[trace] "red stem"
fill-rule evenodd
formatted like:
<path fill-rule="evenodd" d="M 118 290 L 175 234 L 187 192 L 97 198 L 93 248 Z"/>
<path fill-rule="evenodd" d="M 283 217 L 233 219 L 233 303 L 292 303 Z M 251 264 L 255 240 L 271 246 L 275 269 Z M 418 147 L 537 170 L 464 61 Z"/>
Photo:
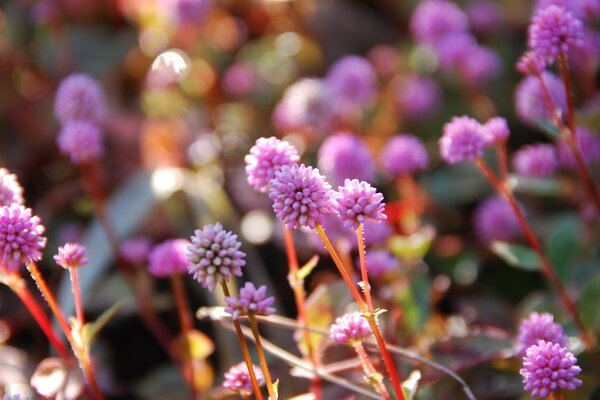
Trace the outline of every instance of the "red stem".
<path fill-rule="evenodd" d="M 356 342 L 353 346 L 358 356 L 362 366 L 367 379 L 374 387 L 377 392 L 386 400 L 390 400 L 390 397 L 385 387 L 381 381 L 380 377 L 377 376 L 378 374 L 370 360 L 361 342 Z"/>
<path fill-rule="evenodd" d="M 500 170 L 500 179 L 505 183 L 508 178 L 509 173 L 508 172 L 508 160 L 505 140 L 500 142 L 496 142 L 496 152 L 499 164 Z"/>
<path fill-rule="evenodd" d="M 370 286 L 366 262 L 365 246 L 364 242 L 363 231 L 363 224 L 361 223 L 356 230 L 358 250 L 359 250 L 359 255 L 361 274 L 362 283 L 363 287 L 363 291 L 368 309 L 369 313 L 374 313 L 374 308 L 371 293 L 371 286 Z"/>
<path fill-rule="evenodd" d="M 72 291 L 73 293 L 77 319 L 81 328 L 85 325 L 85 320 L 82 301 L 80 292 L 79 285 L 78 273 L 76 268 L 69 268 L 69 270 L 72 286 Z"/>

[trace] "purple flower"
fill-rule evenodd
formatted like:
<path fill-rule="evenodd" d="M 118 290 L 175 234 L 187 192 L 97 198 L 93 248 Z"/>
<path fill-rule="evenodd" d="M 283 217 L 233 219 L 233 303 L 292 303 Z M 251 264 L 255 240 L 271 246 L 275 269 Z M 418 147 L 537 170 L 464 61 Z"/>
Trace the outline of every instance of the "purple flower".
<path fill-rule="evenodd" d="M 583 45 L 572 49 L 569 59 L 571 66 L 576 72 L 581 71 L 591 70 L 595 71 L 600 61 L 600 34 L 595 30 L 586 27 L 584 34 Z"/>
<path fill-rule="evenodd" d="M 371 250 L 366 253 L 366 260 L 367 270 L 369 275 L 375 277 L 380 275 L 387 271 L 391 270 L 397 267 L 398 263 L 397 258 L 392 255 L 388 250 L 384 249 L 374 249 L 376 250 Z M 357 260 L 357 266 L 360 266 L 359 260 Z"/>
<path fill-rule="evenodd" d="M 11 174 L 10 171 L 4 168 L 0 168 L 0 206 L 9 206 L 12 204 L 24 205 L 23 192 L 23 188 L 21 187 L 15 174 Z"/>
<path fill-rule="evenodd" d="M 54 107 L 55 113 L 59 121 L 63 124 L 77 120 L 88 120 L 95 123 L 99 122 L 105 117 L 106 111 L 106 103 L 102 89 L 96 80 L 85 74 L 77 73 L 69 76 L 62 81 L 56 93 Z"/>
<path fill-rule="evenodd" d="M 562 7 L 552 5 L 540 10 L 539 10 L 533 18 L 528 33 L 528 46 L 532 50 L 539 56 L 541 60 L 549 64 L 555 61 L 558 55 L 562 52 L 568 54 L 571 48 L 578 47 L 583 45 L 583 23 L 579 20 L 569 11 Z"/>
<path fill-rule="evenodd" d="M 224 90 L 229 93 L 235 96 L 244 96 L 249 94 L 256 87 L 257 79 L 255 70 L 249 64 L 240 62 L 231 66 L 223 72 L 222 82 Z"/>
<path fill-rule="evenodd" d="M 102 156 L 103 152 L 102 139 L 102 134 L 96 125 L 87 121 L 73 121 L 65 124 L 59 134 L 57 141 L 58 147 L 62 153 L 69 156 L 74 164 L 80 164 L 90 162 L 95 160 Z"/>
<path fill-rule="evenodd" d="M 224 375 L 224 381 L 223 386 L 228 389 L 242 396 L 250 396 L 253 392 L 253 386 L 246 362 L 242 362 L 231 367 Z M 264 377 L 260 368 L 253 365 L 252 368 L 259 385 L 264 385 Z"/>
<path fill-rule="evenodd" d="M 546 105 L 545 96 L 538 78 L 534 76 L 526 76 L 518 85 L 515 92 L 515 102 L 516 114 L 525 122 L 535 127 L 541 122 L 552 119 L 551 113 Z M 542 78 L 555 106 L 561 115 L 566 108 L 566 96 L 564 86 L 561 80 L 553 74 L 546 72 L 542 72 Z"/>
<path fill-rule="evenodd" d="M 385 147 L 382 151 L 379 157 L 384 170 L 389 174 L 394 176 L 414 173 L 425 168 L 429 162 L 429 158 L 426 150 L 421 140 L 415 136 L 410 134 L 399 134 L 392 137 L 387 143 Z"/>
<path fill-rule="evenodd" d="M 466 31 L 467 29 L 467 20 L 466 16 L 460 8 L 453 2 L 442 0 L 428 0 L 420 2 L 414 12 L 410 20 L 410 30 L 413 36 L 419 43 L 432 44 L 449 34 Z"/>
<path fill-rule="evenodd" d="M 519 59 L 516 65 L 516 70 L 521 73 L 525 75 L 536 75 L 542 72 L 545 68 L 545 63 L 532 51 L 526 51 Z"/>
<path fill-rule="evenodd" d="M 491 79 L 499 76 L 502 70 L 502 66 L 501 59 L 495 51 L 487 47 L 477 45 L 475 46 L 467 47 L 463 57 L 459 59 L 457 67 L 459 72 L 462 73 L 465 79 L 481 83 L 491 80 Z"/>
<path fill-rule="evenodd" d="M 415 76 L 395 81 L 393 86 L 395 106 L 405 119 L 416 120 L 423 119 L 433 114 L 439 108 L 441 95 L 439 88 L 435 80 L 424 76 Z"/>
<path fill-rule="evenodd" d="M 373 158 L 371 152 L 362 139 L 361 139 L 349 132 L 338 132 L 328 137 L 322 144 L 318 153 L 318 164 L 319 168 L 331 181 L 335 185 L 341 185 L 347 178 L 364 180 L 370 182 L 374 181 L 375 175 L 375 168 Z"/>
<path fill-rule="evenodd" d="M 483 150 L 487 142 L 485 132 L 481 124 L 472 118 L 465 116 L 453 117 L 451 121 L 445 124 L 443 128 L 443 134 L 439 142 L 440 152 L 441 157 L 449 164 L 455 164 L 467 160 L 472 161 L 483 156 Z"/>
<path fill-rule="evenodd" d="M 352 180 L 346 179 L 344 186 L 340 186 L 335 197 L 335 206 L 340 218 L 344 222 L 346 226 L 356 229 L 367 220 L 381 221 L 387 218 L 384 211 L 383 195 L 374 188 L 369 183 L 355 179 Z"/>
<path fill-rule="evenodd" d="M 588 165 L 600 160 L 600 137 L 591 131 L 585 128 L 577 127 L 576 132 L 577 141 L 581 152 L 584 163 Z M 572 151 L 565 141 L 561 141 L 557 147 L 558 156 L 561 163 L 564 167 L 570 170 L 574 170 L 577 169 L 576 161 Z"/>
<path fill-rule="evenodd" d="M 186 255 L 186 249 L 190 243 L 186 240 L 182 239 L 174 239 L 165 241 L 155 246 L 149 254 L 148 257 L 148 270 L 150 274 L 156 277 L 161 278 L 169 277 L 178 273 L 185 274 L 188 270 L 188 261 Z"/>
<path fill-rule="evenodd" d="M 269 196 L 273 202 L 273 208 L 278 219 L 285 223 L 288 229 L 298 228 L 304 226 L 314 229 L 316 225 L 321 224 L 324 216 L 334 213 L 333 194 L 330 184 L 326 182 L 325 177 L 320 174 L 318 169 L 314 169 L 309 166 L 295 164 L 291 166 L 286 165 L 276 172 L 276 176 L 271 182 L 271 187 L 269 191 Z"/>
<path fill-rule="evenodd" d="M 491 197 L 480 204 L 475 211 L 474 216 L 474 225 L 477 236 L 482 242 L 487 243 L 495 240 L 506 241 L 514 240 L 520 233 L 520 226 L 516 217 L 512 209 L 506 200 L 501 197 Z"/>
<path fill-rule="evenodd" d="M 1 261 L 2 265 L 10 271 L 16 271 L 21 263 L 27 263 L 30 259 L 38 262 L 42 257 L 42 251 L 46 244 L 46 238 L 42 236 L 45 230 L 44 226 L 41 223 L 39 217 L 32 215 L 32 210 L 16 203 L 9 206 L 2 206 L 0 209 L 0 241 Z"/>
<path fill-rule="evenodd" d="M 186 256 L 188 263 L 188 272 L 204 287 L 213 292 L 217 284 L 228 281 L 232 275 L 238 276 L 242 276 L 242 268 L 245 264 L 245 258 L 246 254 L 239 250 L 241 244 L 237 239 L 237 235 L 229 231 L 224 230 L 220 222 L 213 225 L 206 225 L 201 229 L 197 229 L 191 237 L 191 244 L 187 246 Z"/>
<path fill-rule="evenodd" d="M 523 368 L 519 371 L 523 378 L 524 389 L 531 392 L 531 397 L 546 397 L 556 390 L 573 390 L 582 385 L 582 381 L 575 377 L 581 372 L 581 368 L 576 364 L 577 360 L 573 354 L 559 344 L 540 340 L 537 344 L 529 347 L 523 360 Z"/>
<path fill-rule="evenodd" d="M 510 131 L 506 119 L 502 117 L 493 117 L 486 122 L 483 126 L 483 128 L 486 134 L 486 138 L 489 144 L 491 145 L 498 142 L 506 142 L 510 134 Z"/>
<path fill-rule="evenodd" d="M 283 165 L 293 165 L 299 161 L 299 156 L 295 147 L 285 141 L 282 141 L 274 137 L 264 138 L 260 137 L 256 142 L 254 146 L 250 149 L 249 153 L 245 158 L 247 178 L 249 184 L 257 191 L 264 192 L 268 190 L 270 181 L 275 177 L 275 172 L 280 169 Z"/>
<path fill-rule="evenodd" d="M 267 316 L 274 314 L 276 310 L 272 306 L 276 299 L 272 296 L 267 297 L 267 288 L 265 284 L 257 288 L 250 282 L 246 282 L 243 288 L 241 288 L 238 297 L 226 297 L 225 301 L 227 305 L 225 312 L 230 314 L 233 320 L 237 320 L 241 316 L 246 316 L 250 314 L 254 315 Z"/>
<path fill-rule="evenodd" d="M 504 23 L 504 10 L 496 1 L 486 0 L 475 0 L 470 2 L 465 10 L 468 17 L 470 28 L 477 33 L 487 33 L 497 29 Z"/>
<path fill-rule="evenodd" d="M 554 146 L 547 144 L 535 144 L 522 147 L 513 155 L 513 166 L 517 174 L 530 177 L 543 178 L 553 175 L 558 170 L 558 160 Z"/>
<path fill-rule="evenodd" d="M 365 245 L 374 245 L 383 243 L 392 235 L 393 231 L 391 226 L 387 223 L 382 221 L 366 220 L 363 225 L 364 225 L 364 237 Z"/>
<path fill-rule="evenodd" d="M 475 53 L 479 45 L 473 36 L 466 32 L 458 32 L 449 34 L 441 38 L 433 45 L 433 49 L 438 58 L 441 70 L 447 70 L 462 71 L 464 65 L 470 61 L 465 59 Z"/>
<path fill-rule="evenodd" d="M 354 313 L 349 313 L 337 318 L 334 324 L 331 325 L 330 330 L 330 336 L 336 343 L 343 344 L 350 344 L 356 341 L 360 341 L 371 336 L 371 330 L 368 321 L 358 312 L 352 312 Z"/>
<path fill-rule="evenodd" d="M 555 6 L 563 8 L 568 11 L 572 13 L 577 19 L 583 20 L 586 16 L 586 9 L 589 5 L 593 3 L 597 3 L 597 0 L 537 0 L 534 5 L 532 14 L 536 14 L 541 11 L 551 6 Z M 597 7 L 597 5 L 591 7 L 593 8 Z"/>
<path fill-rule="evenodd" d="M 89 261 L 86 255 L 86 247 L 78 243 L 67 243 L 58 249 L 58 253 L 54 257 L 55 262 L 62 267 L 66 269 L 74 268 L 78 268 L 86 265 Z"/>
<path fill-rule="evenodd" d="M 325 81 L 328 98 L 332 101 L 338 103 L 333 105 L 337 108 L 345 104 L 361 106 L 367 106 L 373 101 L 376 93 L 375 83 L 376 79 L 376 74 L 373 67 L 366 58 L 352 55 L 343 57 L 334 63 L 329 69 Z"/>
<path fill-rule="evenodd" d="M 133 238 L 127 240 L 120 245 L 119 253 L 122 258 L 129 263 L 137 266 L 142 264 L 146 261 L 152 246 L 152 241 L 148 237 L 142 236 L 137 237 Z"/>
<path fill-rule="evenodd" d="M 519 328 L 518 342 L 520 347 L 519 353 L 523 355 L 528 348 L 536 344 L 541 340 L 556 343 L 562 346 L 566 345 L 567 340 L 562 327 L 560 324 L 554 322 L 554 316 L 548 313 L 542 313 L 532 312 L 529 316 L 520 323 Z"/>
<path fill-rule="evenodd" d="M 173 0 L 169 3 L 173 9 L 172 11 L 177 19 L 181 21 L 197 22 L 207 15 L 213 7 L 213 0 Z"/>

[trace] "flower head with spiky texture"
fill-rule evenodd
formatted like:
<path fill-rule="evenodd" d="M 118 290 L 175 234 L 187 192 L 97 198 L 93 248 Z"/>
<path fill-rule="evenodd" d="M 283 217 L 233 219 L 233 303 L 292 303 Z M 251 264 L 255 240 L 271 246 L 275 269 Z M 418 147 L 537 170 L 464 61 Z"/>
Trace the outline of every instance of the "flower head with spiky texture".
<path fill-rule="evenodd" d="M 474 226 L 478 237 L 482 242 L 487 243 L 497 240 L 506 241 L 511 241 L 518 237 L 520 233 L 520 227 L 518 220 L 508 202 L 502 197 L 496 196 L 487 199 L 480 204 L 475 211 L 474 216 Z"/>
<path fill-rule="evenodd" d="M 518 84 L 515 93 L 515 107 L 517 116 L 525 122 L 535 127 L 541 122 L 551 120 L 552 115 L 546 104 L 544 92 L 539 80 L 536 76 L 527 76 Z M 558 112 L 562 115 L 567 105 L 566 95 L 564 86 L 561 80 L 555 75 L 549 72 L 542 72 L 542 79 Z"/>
<path fill-rule="evenodd" d="M 367 319 L 358 312 L 352 312 L 354 313 L 349 313 L 337 318 L 334 324 L 331 325 L 330 330 L 330 336 L 336 343 L 343 344 L 350 344 L 353 342 L 360 341 L 367 338 L 371 335 L 371 330 Z"/>
<path fill-rule="evenodd" d="M 35 261 L 40 260 L 42 256 L 41 252 L 46 244 L 46 238 L 41 235 L 46 231 L 39 218 L 32 214 L 32 210 L 16 203 L 9 206 L 1 206 L 0 211 L 0 261 L 2 265 L 11 271 L 17 270 L 21 263 L 27 263 L 30 259 Z"/>
<path fill-rule="evenodd" d="M 391 175 L 411 174 L 425 168 L 430 160 L 422 141 L 414 135 L 406 134 L 400 134 L 394 136 L 388 141 L 379 158 L 385 171 Z"/>
<path fill-rule="evenodd" d="M 341 220 L 344 221 L 345 225 L 354 229 L 367 220 L 381 221 L 387 219 L 384 210 L 383 195 L 374 188 L 369 183 L 355 179 L 352 180 L 346 179 L 344 186 L 340 186 L 335 196 L 335 206 Z"/>
<path fill-rule="evenodd" d="M 534 144 L 532 145 L 525 146 L 517 151 L 513 157 L 513 167 L 517 173 L 524 176 L 540 178 L 551 176 L 556 172 L 559 166 L 555 148 L 549 144 Z"/>
<path fill-rule="evenodd" d="M 562 346 L 566 346 L 567 338 L 564 333 L 562 326 L 554 321 L 553 315 L 549 313 L 544 313 L 532 312 L 526 319 L 522 320 L 519 326 L 518 343 L 519 343 L 520 353 L 524 353 L 526 349 L 542 340 L 549 342 L 557 343 Z"/>
<path fill-rule="evenodd" d="M 487 141 L 484 129 L 480 123 L 472 118 L 465 116 L 453 117 L 451 121 L 445 124 L 443 128 L 443 135 L 439 142 L 440 152 L 442 158 L 449 164 L 455 164 L 466 160 L 471 161 L 483 156 L 483 150 L 486 145 Z"/>
<path fill-rule="evenodd" d="M 523 368 L 519 371 L 522 376 L 525 390 L 531 391 L 531 397 L 546 397 L 556 390 L 573 390 L 582 385 L 582 381 L 575 377 L 581 372 L 581 368 L 576 364 L 577 360 L 574 355 L 558 343 L 541 340 L 536 344 L 531 346 L 527 349 L 526 354 L 523 359 Z"/>
<path fill-rule="evenodd" d="M 96 123 L 100 122 L 105 116 L 106 112 L 106 103 L 102 89 L 96 80 L 86 74 L 77 73 L 69 76 L 62 81 L 56 93 L 54 107 L 55 113 L 59 121 L 63 124 L 78 120 L 87 120 Z"/>
<path fill-rule="evenodd" d="M 324 216 L 334 213 L 333 192 L 330 185 L 320 173 L 319 170 L 308 166 L 295 164 L 291 166 L 284 166 L 276 172 L 276 176 L 271 182 L 271 187 L 269 191 L 269 196 L 273 202 L 273 208 L 278 218 L 290 229 L 298 228 L 304 226 L 313 229 L 322 222 Z"/>
<path fill-rule="evenodd" d="M 223 386 L 228 389 L 242 396 L 247 396 L 251 395 L 253 391 L 253 386 L 246 362 L 242 362 L 231 367 L 224 375 L 224 379 Z M 264 377 L 261 368 L 253 365 L 252 367 L 256 378 L 260 386 L 264 384 Z"/>
<path fill-rule="evenodd" d="M 90 122 L 81 120 L 67 123 L 63 127 L 59 134 L 57 142 L 59 148 L 62 153 L 69 156 L 74 164 L 80 164 L 93 161 L 101 157 L 103 153 L 102 136 L 101 132 L 97 126 Z"/>
<path fill-rule="evenodd" d="M 264 316 L 266 316 L 274 314 L 276 310 L 271 306 L 275 303 L 275 298 L 271 296 L 267 296 L 267 286 L 263 285 L 257 288 L 250 282 L 246 282 L 243 288 L 240 289 L 239 296 L 235 297 L 226 297 L 225 301 L 227 305 L 225 312 L 230 314 L 233 320 L 237 320 L 241 316 L 246 316 L 250 314 Z"/>
<path fill-rule="evenodd" d="M 502 117 L 493 117 L 486 122 L 483 126 L 484 130 L 486 134 L 485 136 L 489 144 L 491 145 L 498 142 L 506 142 L 510 134 L 510 131 L 506 119 Z"/>
<path fill-rule="evenodd" d="M 148 256 L 148 270 L 152 276 L 162 278 L 169 277 L 175 274 L 185 274 L 188 270 L 188 261 L 186 255 L 186 250 L 190 242 L 184 239 L 174 239 L 172 240 L 168 240 L 157 245 L 151 251 Z"/>
<path fill-rule="evenodd" d="M 86 256 L 86 247 L 78 243 L 66 243 L 66 244 L 58 248 L 58 253 L 54 257 L 55 262 L 62 267 L 66 269 L 74 268 L 78 268 L 83 266 L 87 264 L 89 260 Z"/>
<path fill-rule="evenodd" d="M 358 179 L 372 182 L 375 177 L 375 168 L 373 158 L 371 152 L 362 139 L 347 131 L 342 131 L 329 136 L 322 144 L 318 153 L 318 164 L 319 168 L 331 181 L 335 185 L 342 185 L 345 179 Z"/>
<path fill-rule="evenodd" d="M 245 264 L 245 260 L 246 254 L 239 250 L 242 244 L 238 240 L 236 234 L 225 230 L 219 222 L 213 225 L 207 225 L 202 228 L 195 231 L 191 238 L 191 244 L 187 246 L 186 256 L 188 263 L 188 272 L 204 287 L 213 292 L 217 284 L 228 281 L 232 275 L 238 276 L 242 276 L 242 268 Z"/>
<path fill-rule="evenodd" d="M 432 44 L 449 34 L 466 31 L 468 23 L 466 15 L 455 3 L 444 0 L 429 0 L 420 2 L 415 10 L 410 20 L 410 30 L 414 38 L 419 42 L 428 44 Z"/>
<path fill-rule="evenodd" d="M 299 156 L 296 148 L 287 142 L 278 139 L 274 137 L 265 138 L 261 137 L 250 150 L 249 154 L 245 156 L 246 170 L 248 183 L 257 191 L 264 192 L 268 190 L 270 181 L 275 177 L 275 172 L 280 169 L 283 165 L 293 165 L 299 161 Z"/>
<path fill-rule="evenodd" d="M 15 204 L 24 205 L 23 190 L 18 181 L 16 175 L 12 174 L 8 170 L 4 168 L 0 168 L 0 206 L 10 206 L 11 204 Z"/>

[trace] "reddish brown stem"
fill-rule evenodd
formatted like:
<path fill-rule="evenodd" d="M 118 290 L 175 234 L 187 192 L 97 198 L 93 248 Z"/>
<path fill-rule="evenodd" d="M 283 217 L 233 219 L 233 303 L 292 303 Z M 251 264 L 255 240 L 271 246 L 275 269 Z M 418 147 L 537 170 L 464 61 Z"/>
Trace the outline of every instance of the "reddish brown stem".
<path fill-rule="evenodd" d="M 376 371 L 367 354 L 361 342 L 356 342 L 353 346 L 358 356 L 364 371 L 367 380 L 382 397 L 386 400 L 390 400 L 390 397 L 386 389 L 381 380 L 380 374 Z"/>
<path fill-rule="evenodd" d="M 508 172 L 508 160 L 505 140 L 500 142 L 496 142 L 495 149 L 496 147 L 496 152 L 500 169 L 500 179 L 505 183 L 508 178 L 509 173 Z"/>
<path fill-rule="evenodd" d="M 371 286 L 370 286 L 366 262 L 365 246 L 364 242 L 363 231 L 363 224 L 361 223 L 356 230 L 357 240 L 357 244 L 359 252 L 359 257 L 362 283 L 363 287 L 363 291 L 368 309 L 369 313 L 374 313 L 374 308 L 371 293 Z"/>
<path fill-rule="evenodd" d="M 251 329 L 255 340 L 255 344 L 260 364 L 262 369 L 270 399 L 274 400 L 278 399 L 276 393 L 272 380 L 262 344 L 260 338 L 257 321 L 254 315 L 251 312 L 248 317 Z"/>
<path fill-rule="evenodd" d="M 76 311 L 76 316 L 81 328 L 85 325 L 85 320 L 83 306 L 80 292 L 79 285 L 78 273 L 76 268 L 69 268 L 69 272 L 72 286 L 72 289 Z"/>

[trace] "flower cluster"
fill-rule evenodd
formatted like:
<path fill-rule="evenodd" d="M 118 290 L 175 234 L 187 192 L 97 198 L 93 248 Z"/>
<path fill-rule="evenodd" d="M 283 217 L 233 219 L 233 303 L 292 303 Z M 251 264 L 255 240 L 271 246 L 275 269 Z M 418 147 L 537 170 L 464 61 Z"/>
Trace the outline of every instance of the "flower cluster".
<path fill-rule="evenodd" d="M 10 206 L 11 204 L 15 204 L 24 205 L 23 190 L 18 181 L 16 176 L 6 169 L 4 168 L 0 168 L 0 206 Z"/>
<path fill-rule="evenodd" d="M 391 175 L 396 176 L 404 174 L 410 174 L 422 170 L 427 166 L 429 159 L 427 152 L 421 140 L 414 135 L 406 134 L 400 134 L 392 137 L 388 142 L 380 155 L 381 164 L 386 172 Z"/>
<path fill-rule="evenodd" d="M 285 165 L 293 165 L 299 161 L 299 156 L 295 147 L 285 141 L 282 141 L 274 137 L 267 138 L 259 138 L 246 156 L 245 158 L 247 178 L 249 184 L 257 191 L 264 192 L 268 190 L 270 181 L 275 177 L 275 172 Z"/>
<path fill-rule="evenodd" d="M 21 205 L 14 203 L 9 206 L 2 206 L 0 209 L 0 261 L 3 267 L 13 271 L 18 269 L 22 263 L 27 263 L 31 260 L 36 261 L 42 258 L 42 251 L 46 244 L 46 239 L 43 235 L 45 228 L 41 223 L 40 218 L 32 214 L 32 210 Z"/>
<path fill-rule="evenodd" d="M 516 172 L 521 175 L 531 177 L 541 178 L 550 176 L 556 172 L 558 168 L 558 160 L 554 146 L 547 144 L 537 144 L 526 146 L 517 151 L 513 157 L 513 165 Z"/>
<path fill-rule="evenodd" d="M 78 268 L 86 265 L 89 261 L 86 255 L 86 249 L 83 245 L 76 243 L 68 243 L 58 248 L 58 253 L 54 257 L 55 262 L 62 267 L 67 269 L 74 268 Z"/>
<path fill-rule="evenodd" d="M 231 315 L 233 320 L 237 319 L 241 316 L 247 316 L 248 314 L 266 316 L 273 314 L 276 310 L 271 306 L 275 303 L 275 298 L 271 296 L 267 297 L 267 287 L 263 285 L 257 288 L 250 282 L 246 282 L 239 292 L 239 296 L 235 297 L 226 297 L 225 301 L 227 305 L 225 312 Z"/>
<path fill-rule="evenodd" d="M 475 211 L 474 216 L 474 227 L 478 237 L 483 243 L 488 243 L 496 240 L 507 241 L 511 241 L 517 238 L 520 232 L 520 227 L 517 218 L 509 204 L 504 198 L 495 196 L 487 199 L 480 204 Z"/>
<path fill-rule="evenodd" d="M 338 192 L 335 196 L 335 206 L 340 218 L 346 226 L 356 229 L 361 224 L 367 220 L 381 221 L 386 219 L 384 212 L 383 195 L 366 182 L 354 179 L 352 180 L 346 179 L 345 185 L 338 188 Z"/>
<path fill-rule="evenodd" d="M 156 245 L 148 255 L 148 270 L 150 274 L 156 277 L 168 277 L 177 274 L 183 274 L 187 272 L 188 268 L 188 261 L 186 255 L 186 249 L 190 243 L 186 240 L 182 239 L 172 239 Z"/>
<path fill-rule="evenodd" d="M 557 343 L 562 346 L 566 346 L 567 338 L 564 333 L 562 326 L 554 321 L 554 315 L 547 313 L 542 313 L 532 312 L 527 318 L 523 320 L 519 326 L 519 331 L 518 340 L 520 347 L 519 353 L 524 353 L 527 348 L 538 343 L 541 340 L 549 342 Z"/>
<path fill-rule="evenodd" d="M 228 389 L 244 397 L 252 394 L 253 388 L 251 379 L 246 362 L 242 362 L 231 367 L 224 375 L 224 379 L 223 386 Z M 253 365 L 252 368 L 259 385 L 264 385 L 264 377 L 261 368 Z"/>
<path fill-rule="evenodd" d="M 375 176 L 375 166 L 371 152 L 362 139 L 349 132 L 344 131 L 335 133 L 323 141 L 318 153 L 318 166 L 325 176 L 329 178 L 334 185 L 342 185 L 345 179 L 358 179 L 373 183 Z"/>
<path fill-rule="evenodd" d="M 330 336 L 336 343 L 343 344 L 350 344 L 355 341 L 360 341 L 367 338 L 371 335 L 371 330 L 367 319 L 358 312 L 352 312 L 354 313 L 349 313 L 337 318 L 334 324 L 331 325 L 330 330 Z"/>
<path fill-rule="evenodd" d="M 443 135 L 439 142 L 440 152 L 441 157 L 449 164 L 455 164 L 466 160 L 473 161 L 483 156 L 483 151 L 488 141 L 485 134 L 482 125 L 477 121 L 465 115 L 460 117 L 453 117 L 451 121 L 445 124 L 443 128 Z"/>

